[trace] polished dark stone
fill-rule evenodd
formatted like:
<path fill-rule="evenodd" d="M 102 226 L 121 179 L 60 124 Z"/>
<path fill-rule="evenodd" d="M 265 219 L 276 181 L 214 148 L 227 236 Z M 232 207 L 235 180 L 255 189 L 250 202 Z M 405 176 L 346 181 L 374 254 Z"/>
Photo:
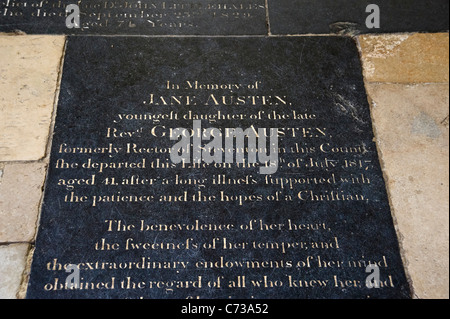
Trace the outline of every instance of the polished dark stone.
<path fill-rule="evenodd" d="M 449 30 L 449 0 L 380 0 L 376 1 L 364 0 L 268 0 L 271 31 L 275 35 L 294 34 L 342 34 L 375 33 L 414 32 L 440 32 Z M 369 4 L 377 4 L 380 9 L 380 28 L 367 28 L 366 19 L 370 13 L 366 13 L 366 9 Z"/>
<path fill-rule="evenodd" d="M 79 1 L 67 0 L 51 1 L 29 0 L 1 0 L 0 5 L 0 32 L 23 32 L 33 34 L 75 34 L 79 35 L 88 34 L 115 35 L 243 35 L 267 34 L 265 0 L 230 0 L 217 2 L 212 0 L 200 0 L 189 2 L 177 0 L 168 1 L 156 0 L 87 0 Z M 65 8 L 70 4 L 79 4 L 80 12 L 80 28 L 67 28 Z"/>
<path fill-rule="evenodd" d="M 410 293 L 403 266 L 375 144 L 358 51 L 354 40 L 344 37 L 263 38 L 259 37 L 227 38 L 139 38 L 95 37 L 69 37 L 62 79 L 48 174 L 27 297 L 32 298 L 277 298 L 410 298 Z M 183 168 L 178 165 L 164 169 L 160 163 L 170 163 L 168 153 L 154 153 L 153 148 L 169 148 L 175 144 L 166 136 L 170 128 L 193 126 L 192 119 L 185 117 L 190 111 L 196 114 L 220 114 L 235 117 L 202 122 L 203 127 L 230 128 L 280 128 L 283 132 L 280 136 L 280 168 L 271 176 L 260 175 L 257 168 Z M 61 266 L 69 264 L 80 265 L 82 289 L 70 290 L 62 288 L 68 275 Z M 370 289 L 365 286 L 366 273 L 365 264 L 370 261 L 379 263 L 383 287 Z M 138 269 L 143 259 L 147 262 L 180 262 L 177 269 Z M 167 114 L 164 118 L 119 121 L 118 114 Z M 145 167 L 95 168 L 93 163 L 145 163 Z M 266 178 L 298 178 L 292 187 L 265 183 Z M 224 88 L 190 89 L 185 81 L 197 81 L 201 84 L 224 84 Z M 179 225 L 168 231 L 140 230 L 141 222 L 145 225 Z M 213 177 L 223 174 L 232 179 L 226 186 L 211 182 Z M 159 97 L 173 95 L 185 102 L 166 105 Z M 197 225 L 234 225 L 234 227 L 198 230 Z M 235 103 L 211 103 L 211 93 Z M 193 181 L 190 185 L 175 184 L 176 176 Z M 135 202 L 128 202 L 134 196 L 148 196 L 150 201 Z M 354 199 L 338 200 L 332 197 L 351 193 Z M 160 200 L 169 195 L 178 197 L 176 202 Z M 132 249 L 137 243 L 146 243 L 146 249 Z M 191 198 L 199 192 L 203 195 L 200 202 Z M 191 281 L 188 288 L 173 287 L 177 285 Z M 195 96 L 189 103 L 183 96 Z M 146 183 L 137 185 L 137 176 Z M 320 289 L 319 279 L 327 285 Z M 94 149 L 86 154 L 85 147 Z"/>

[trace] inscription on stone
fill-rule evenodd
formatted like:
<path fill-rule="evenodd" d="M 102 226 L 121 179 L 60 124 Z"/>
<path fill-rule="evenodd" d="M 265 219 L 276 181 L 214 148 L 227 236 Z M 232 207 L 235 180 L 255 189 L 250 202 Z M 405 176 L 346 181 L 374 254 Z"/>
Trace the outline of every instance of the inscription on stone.
<path fill-rule="evenodd" d="M 353 39 L 332 37 L 270 38 L 140 38 L 95 37 L 69 37 L 45 194 L 28 290 L 28 298 L 407 298 L 410 294 L 402 263 L 375 144 L 357 48 Z M 214 155 L 219 154 L 227 129 L 277 129 L 278 168 L 274 174 L 260 174 L 261 161 L 250 162 L 247 149 L 232 148 L 235 155 L 244 154 L 244 161 L 193 161 L 175 164 L 170 157 L 172 146 L 184 138 L 195 139 L 198 122 L 203 133 L 210 128 L 218 129 L 200 142 L 203 151 L 215 143 Z M 187 135 L 172 139 L 176 128 L 187 128 Z M 79 285 L 72 286 L 79 272 Z"/>
<path fill-rule="evenodd" d="M 97 34 L 146 35 L 214 35 L 267 34 L 266 19 L 266 9 L 264 0 L 202 0 L 188 1 L 174 0 L 170 1 L 152 0 L 62 0 L 55 1 L 28 0 L 1 0 L 0 5 L 0 32 L 21 31 L 27 33 L 60 34 Z M 69 9 L 66 14 L 66 8 L 70 5 L 76 5 L 79 9 L 79 28 L 75 27 L 71 15 L 74 11 Z M 68 18 L 72 23 L 66 24 Z"/>

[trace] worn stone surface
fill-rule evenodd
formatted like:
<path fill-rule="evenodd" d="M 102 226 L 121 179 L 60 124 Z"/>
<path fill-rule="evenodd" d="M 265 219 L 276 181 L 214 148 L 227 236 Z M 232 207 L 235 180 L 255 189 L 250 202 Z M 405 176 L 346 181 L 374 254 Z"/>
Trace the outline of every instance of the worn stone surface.
<path fill-rule="evenodd" d="M 46 164 L 40 163 L 28 163 L 24 164 L 6 164 L 3 170 L 3 175 L 0 185 L 0 243 L 17 242 L 29 242 L 33 240 L 35 235 L 40 203 L 46 170 Z"/>
<path fill-rule="evenodd" d="M 45 156 L 46 149 L 54 104 L 59 69 L 65 41 L 65 37 L 51 36 L 0 36 L 0 54 L 2 61 L 0 68 L 0 161 L 13 161 L 38 160 Z"/>
<path fill-rule="evenodd" d="M 384 171 L 387 177 L 390 198 L 401 239 L 407 270 L 411 277 L 416 297 L 423 298 L 449 298 L 449 292 L 449 126 L 448 122 L 449 88 L 447 84 L 412 85 L 368 84 L 369 95 L 372 100 L 372 110 L 378 144 L 384 165 Z"/>
<path fill-rule="evenodd" d="M 359 37 L 365 76 L 366 81 L 373 82 L 416 83 L 424 83 L 437 82 L 448 83 L 449 79 L 449 33 L 439 33 L 437 34 L 404 34 L 382 35 L 364 35 Z"/>
<path fill-rule="evenodd" d="M 27 298 L 185 298 L 189 296 L 208 298 L 410 298 L 375 144 L 357 46 L 354 40 L 346 37 L 250 38 L 150 38 L 100 37 L 69 37 L 54 134 L 49 172 L 28 290 Z M 259 163 L 252 163 L 249 154 L 244 154 L 248 164 L 223 162 L 222 145 L 228 128 L 279 128 L 281 152 L 273 159 L 275 133 L 258 131 L 260 136 L 271 135 L 271 163 L 277 167 L 268 177 L 258 169 L 265 165 L 262 153 L 258 153 Z M 184 166 L 174 161 L 167 150 L 175 145 L 174 136 L 170 137 L 171 128 L 192 128 L 196 119 L 202 119 L 201 128 L 216 128 L 214 139 L 219 160 L 195 165 L 189 158 Z M 67 276 L 63 268 L 66 264 L 97 265 L 92 269 L 80 265 L 81 276 L 91 289 L 73 290 L 58 287 Z M 382 270 L 380 290 L 366 287 L 366 267 L 369 262 L 378 264 Z M 325 285 L 306 288 L 297 284 L 298 279 L 324 281 Z M 159 288 L 174 281 L 190 282 L 188 287 Z M 199 143 L 188 141 L 186 156 L 200 149 Z M 250 284 L 264 279 L 278 282 L 279 287 Z M 245 146 L 236 146 L 236 157 Z M 324 260 L 330 261 L 333 266 L 323 267 Z M 117 262 L 123 263 L 126 268 L 118 268 Z M 128 282 L 145 282 L 136 286 Z M 160 267 L 161 262 L 171 267 Z"/>
<path fill-rule="evenodd" d="M 228 0 L 219 2 L 212 0 L 198 0 L 194 2 L 189 2 L 177 0 L 172 1 L 154 0 L 118 0 L 114 1 L 96 0 L 85 0 L 75 2 L 79 5 L 80 15 L 79 28 L 67 28 L 66 23 L 66 16 L 65 9 L 67 5 L 75 3 L 71 0 L 61 0 L 56 3 L 52 1 L 36 1 L 35 6 L 30 6 L 29 1 L 19 0 L 0 1 L 0 12 L 2 12 L 0 27 L 0 32 L 25 32 L 31 34 L 67 34 L 90 35 L 94 34 L 107 35 L 247 35 L 267 35 L 265 0 L 245 0 L 233 1 Z M 71 24 L 75 20 L 70 19 Z M 23 6 L 28 2 L 28 6 Z"/>
<path fill-rule="evenodd" d="M 27 288 L 28 284 L 31 267 L 32 259 L 33 259 L 34 247 L 33 245 L 30 245 L 28 252 L 27 251 L 26 261 L 22 277 L 22 281 L 18 292 L 17 293 L 17 299 L 25 299 L 26 297 Z"/>
<path fill-rule="evenodd" d="M 298 34 L 343 34 L 376 33 L 421 32 L 436 32 L 449 31 L 449 18 L 447 13 L 449 9 L 449 2 L 445 0 L 379 0 L 375 1 L 367 0 L 268 0 L 271 31 L 275 35 Z M 366 19 L 373 11 L 365 12 L 369 4 L 377 4 L 380 10 L 380 21 L 379 28 L 371 28 L 366 26 Z"/>
<path fill-rule="evenodd" d="M 25 268 L 26 261 L 29 244 L 12 244 L 10 245 L 4 245 L 0 246 L 0 299 L 17 299 L 16 295 L 20 288 L 22 278 L 22 274 Z"/>
<path fill-rule="evenodd" d="M 402 32 L 437 32 L 448 31 L 449 19 L 447 14 L 449 7 L 447 0 L 430 0 L 426 1 L 416 0 L 378 0 L 377 4 L 381 11 L 381 23 L 378 29 L 366 27 L 366 7 L 374 2 L 367 0 L 246 0 L 237 1 L 229 0 L 220 2 L 209 0 L 199 0 L 188 4 L 182 1 L 142 0 L 117 1 L 91 0 L 78 1 L 81 14 L 80 28 L 66 28 L 65 7 L 73 2 L 69 0 L 61 0 L 56 3 L 45 1 L 37 1 L 31 5 L 25 6 L 26 0 L 9 0 L 0 3 L 1 20 L 0 31 L 49 34 L 148 35 L 267 35 L 266 17 L 270 17 L 270 23 L 273 34 L 338 34 Z"/>

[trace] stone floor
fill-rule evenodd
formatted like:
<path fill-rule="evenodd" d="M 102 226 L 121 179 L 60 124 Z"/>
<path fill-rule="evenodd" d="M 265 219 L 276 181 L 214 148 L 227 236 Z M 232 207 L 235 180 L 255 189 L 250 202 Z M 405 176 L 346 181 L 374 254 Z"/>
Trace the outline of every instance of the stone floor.
<path fill-rule="evenodd" d="M 366 87 L 369 97 L 377 142 L 387 184 L 396 227 L 399 237 L 406 270 L 411 282 L 415 298 L 449 298 L 449 33 L 434 34 L 411 34 L 365 35 L 357 37 L 363 65 Z M 0 55 L 2 59 L 0 66 L 0 299 L 24 298 L 30 257 L 32 253 L 49 156 L 49 148 L 56 109 L 59 82 L 66 39 L 62 36 L 0 35 Z"/>

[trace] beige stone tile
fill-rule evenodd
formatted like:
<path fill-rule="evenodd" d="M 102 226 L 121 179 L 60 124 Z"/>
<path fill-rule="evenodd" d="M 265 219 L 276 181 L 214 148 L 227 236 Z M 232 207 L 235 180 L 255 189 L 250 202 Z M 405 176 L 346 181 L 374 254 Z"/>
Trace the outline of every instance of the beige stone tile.
<path fill-rule="evenodd" d="M 412 280 L 416 298 L 449 298 L 449 127 L 448 122 L 449 86 L 445 84 L 400 85 L 396 84 L 368 84 L 367 88 L 372 104 L 372 113 L 378 146 L 380 151 L 394 215 L 402 246 L 407 270 Z"/>
<path fill-rule="evenodd" d="M 3 175 L 0 186 L 0 243 L 29 242 L 33 240 L 35 235 L 40 203 L 42 195 L 42 188 L 44 183 L 46 171 L 46 165 L 42 163 L 28 163 L 24 164 L 5 164 L 3 171 Z"/>
<path fill-rule="evenodd" d="M 64 36 L 0 36 L 0 54 L 2 62 L 0 66 L 0 161 L 37 160 L 45 156 L 45 153 L 51 121 L 59 69 L 65 40 Z"/>
<path fill-rule="evenodd" d="M 414 83 L 449 83 L 449 33 L 440 33 L 438 34 L 400 34 L 378 35 L 364 35 L 359 37 L 365 77 L 368 82 Z"/>
<path fill-rule="evenodd" d="M 17 299 L 16 295 L 19 290 L 22 279 L 22 275 L 25 269 L 27 256 L 29 245 L 27 244 L 13 244 L 11 245 L 6 245 L 0 246 L 0 299 Z"/>

